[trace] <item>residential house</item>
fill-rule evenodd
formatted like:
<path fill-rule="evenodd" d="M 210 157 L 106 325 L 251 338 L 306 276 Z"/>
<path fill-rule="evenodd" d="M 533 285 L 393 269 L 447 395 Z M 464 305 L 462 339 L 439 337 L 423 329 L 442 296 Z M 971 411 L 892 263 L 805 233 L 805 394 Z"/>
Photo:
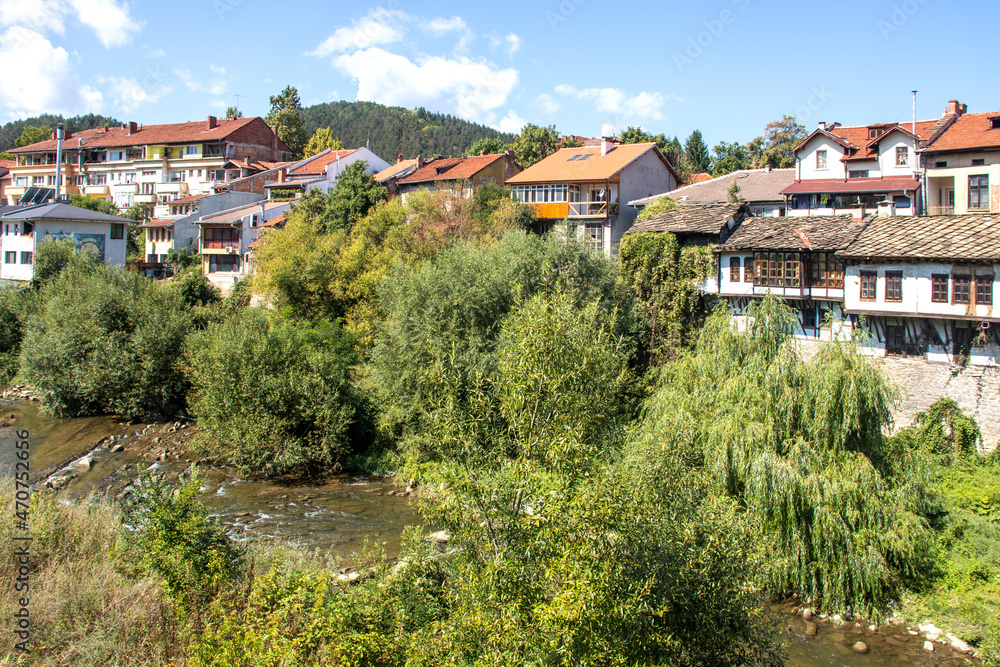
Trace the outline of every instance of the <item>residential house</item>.
<path fill-rule="evenodd" d="M 15 160 L 0 160 L 0 206 L 1 206 L 8 202 L 3 192 L 12 184 L 12 178 L 10 174 L 10 167 L 15 164 Z"/>
<path fill-rule="evenodd" d="M 201 254 L 204 274 L 212 282 L 219 285 L 231 285 L 254 272 L 250 247 L 257 238 L 263 225 L 290 210 L 290 202 L 261 201 L 256 203 L 212 214 L 203 214 L 195 222 L 199 229 L 199 250 Z"/>
<path fill-rule="evenodd" d="M 398 154 L 396 163 L 376 173 L 374 177 L 377 182 L 388 190 L 390 197 L 394 197 L 399 195 L 398 181 L 410 175 L 424 164 L 421 156 L 410 160 L 404 160 L 402 154 Z"/>
<path fill-rule="evenodd" d="M 366 163 L 365 173 L 374 174 L 389 167 L 388 163 L 365 147 L 354 149 L 326 150 L 277 170 L 275 179 L 265 183 L 265 189 L 269 192 L 276 190 L 294 190 L 303 194 L 313 189 L 318 189 L 325 193 L 334 187 L 344 169 L 355 162 L 362 161 Z"/>
<path fill-rule="evenodd" d="M 609 139 L 603 139 L 600 146 L 563 149 L 556 152 L 507 180 L 507 185 L 513 188 L 519 201 L 531 205 L 538 219 L 540 230 L 545 231 L 562 222 L 575 227 L 578 233 L 596 250 L 609 255 L 616 254 L 622 236 L 633 224 L 640 210 L 628 202 L 677 189 L 677 174 L 655 143 L 618 144 Z"/>
<path fill-rule="evenodd" d="M 845 268 L 837 253 L 851 244 L 865 228 L 865 222 L 850 215 L 835 216 L 749 218 L 715 249 L 719 256 L 718 293 L 720 298 L 726 300 L 738 326 L 743 326 L 746 306 L 752 301 L 769 294 L 782 298 L 793 308 L 798 322 L 796 336 L 827 339 L 849 328 L 843 308 L 845 289 Z"/>
<path fill-rule="evenodd" d="M 925 169 L 928 212 L 933 215 L 963 215 L 967 213 L 1000 213 L 1000 112 L 980 113 L 967 113 L 967 106 L 951 99 L 935 133 L 925 143 L 922 153 Z"/>
<path fill-rule="evenodd" d="M 186 250 L 191 254 L 198 253 L 200 232 L 196 222 L 203 217 L 251 205 L 264 199 L 264 194 L 236 192 L 224 192 L 213 195 L 201 195 L 171 202 L 171 210 L 175 212 L 172 217 L 154 218 L 139 226 L 145 231 L 144 260 L 135 267 L 151 276 L 162 275 L 166 267 L 167 257 L 171 251 L 182 252 Z"/>
<path fill-rule="evenodd" d="M 259 117 L 220 120 L 211 115 L 202 121 L 142 126 L 133 122 L 117 127 L 105 127 L 64 134 L 61 169 L 56 163 L 57 138 L 11 150 L 18 163 L 10 168 L 14 182 L 6 192 L 7 200 L 14 204 L 31 186 L 55 188 L 57 171 L 62 171 L 62 195 L 82 194 L 110 200 L 123 209 L 137 203 L 155 205 L 154 217 L 168 215 L 170 202 L 199 194 L 210 194 L 250 171 L 264 168 L 272 161 L 281 161 L 291 156 L 289 150 L 270 127 Z"/>
<path fill-rule="evenodd" d="M 514 160 L 513 156 L 509 151 L 504 153 L 456 158 L 436 158 L 419 165 L 423 158 L 418 156 L 418 168 L 408 175 L 398 180 L 397 185 L 400 195 L 404 200 L 414 192 L 444 189 L 452 190 L 466 197 L 471 197 L 475 189 L 486 184 L 506 185 L 520 170 Z"/>
<path fill-rule="evenodd" d="M 662 197 L 669 197 L 683 203 L 725 203 L 730 201 L 730 194 L 735 183 L 738 188 L 737 197 L 748 205 L 752 215 L 756 217 L 784 216 L 786 212 L 786 201 L 782 191 L 795 181 L 796 169 L 777 169 L 765 168 L 754 170 L 742 170 L 701 182 L 687 185 L 666 193 L 631 201 L 630 205 L 640 209 Z"/>
<path fill-rule="evenodd" d="M 996 284 L 1000 260 L 1000 214 L 968 214 L 959 216 L 910 217 L 881 217 L 872 219 L 857 239 L 836 254 L 846 265 L 844 296 L 845 312 L 856 320 L 863 316 L 872 336 L 864 348 L 871 355 L 921 357 L 928 360 L 998 366 L 1000 311 L 1000 290 Z"/>
<path fill-rule="evenodd" d="M 48 238 L 59 239 L 71 239 L 79 250 L 93 253 L 103 262 L 110 265 L 124 265 L 126 257 L 127 235 L 127 226 L 131 221 L 126 219 L 61 203 L 49 203 L 40 205 L 5 209 L 0 218 L 0 255 L 2 259 L 0 266 L 0 279 L 26 281 L 33 278 L 34 258 L 39 243 Z"/>
<path fill-rule="evenodd" d="M 918 215 L 922 213 L 921 188 L 921 170 L 917 154 L 921 140 L 931 135 L 938 121 L 932 120 L 908 124 L 892 123 L 850 127 L 843 127 L 838 123 L 823 123 L 794 149 L 796 160 L 795 181 L 781 192 L 788 200 L 788 216 L 853 214 L 862 216 L 881 212 L 898 215 Z"/>

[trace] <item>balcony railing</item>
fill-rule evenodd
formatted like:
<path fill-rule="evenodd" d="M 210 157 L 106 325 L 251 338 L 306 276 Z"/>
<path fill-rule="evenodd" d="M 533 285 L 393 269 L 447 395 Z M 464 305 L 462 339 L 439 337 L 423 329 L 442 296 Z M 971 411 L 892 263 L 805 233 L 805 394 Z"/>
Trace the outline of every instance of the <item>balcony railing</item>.
<path fill-rule="evenodd" d="M 955 214 L 955 206 L 929 206 L 928 209 L 929 215 L 936 215 L 949 216 Z"/>
<path fill-rule="evenodd" d="M 230 240 L 205 240 L 203 243 L 203 249 L 208 250 L 227 250 L 231 248 L 233 249 L 233 253 L 239 253 L 241 248 L 239 236 Z"/>
<path fill-rule="evenodd" d="M 587 201 L 583 202 L 573 202 L 569 203 L 569 209 L 568 213 L 569 217 L 607 217 L 608 213 L 608 203 L 600 201 Z"/>

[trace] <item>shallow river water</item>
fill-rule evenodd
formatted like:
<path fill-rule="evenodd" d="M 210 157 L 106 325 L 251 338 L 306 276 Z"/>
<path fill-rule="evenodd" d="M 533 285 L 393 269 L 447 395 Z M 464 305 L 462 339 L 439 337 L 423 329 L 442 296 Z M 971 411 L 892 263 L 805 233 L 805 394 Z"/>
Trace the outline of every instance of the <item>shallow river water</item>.
<path fill-rule="evenodd" d="M 225 524 L 234 538 L 276 540 L 331 553 L 350 561 L 352 553 L 360 550 L 366 538 L 384 542 L 388 556 L 396 555 L 404 526 L 424 524 L 413 503 L 385 481 L 376 478 L 335 476 L 306 484 L 242 479 L 232 467 L 200 464 L 204 504 Z M 66 502 L 78 502 L 96 492 L 114 494 L 145 469 L 170 477 L 189 469 L 191 453 L 150 458 L 149 450 L 169 449 L 171 439 L 177 434 L 164 425 L 124 425 L 111 418 L 52 419 L 41 414 L 36 403 L 12 403 L 0 400 L 0 471 L 6 472 L 14 464 L 14 429 L 30 431 L 32 482 L 51 476 L 69 479 L 59 493 Z M 851 623 L 838 627 L 823 622 L 816 637 L 807 637 L 805 622 L 786 606 L 775 608 L 787 646 L 789 667 L 914 667 L 971 664 L 947 646 L 937 646 L 933 654 L 923 651 L 923 637 L 909 636 L 904 628 L 893 632 L 900 646 L 889 645 L 884 629 L 873 635 L 865 625 Z M 871 647 L 869 654 L 859 655 L 849 647 L 859 639 Z M 121 451 L 111 453 L 116 444 L 123 445 Z"/>

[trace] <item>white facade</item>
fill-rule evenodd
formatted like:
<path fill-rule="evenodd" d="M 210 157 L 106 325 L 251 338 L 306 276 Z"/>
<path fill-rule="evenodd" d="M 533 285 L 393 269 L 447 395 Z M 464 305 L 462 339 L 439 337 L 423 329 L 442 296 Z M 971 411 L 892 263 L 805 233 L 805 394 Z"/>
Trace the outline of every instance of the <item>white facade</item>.
<path fill-rule="evenodd" d="M 47 238 L 69 238 L 75 242 L 78 249 L 95 252 L 107 265 L 124 265 L 126 260 L 127 234 L 124 222 L 120 223 L 41 219 L 30 221 L 27 227 L 24 219 L 0 218 L 0 261 L 0 279 L 26 281 L 33 279 L 34 257 L 38 244 Z"/>
<path fill-rule="evenodd" d="M 198 222 L 201 232 L 199 240 L 199 251 L 202 256 L 203 271 L 208 280 L 219 285 L 231 285 L 253 273 L 251 245 L 258 237 L 262 225 L 289 211 L 291 204 L 287 202 L 261 202 L 217 214 L 201 217 Z"/>

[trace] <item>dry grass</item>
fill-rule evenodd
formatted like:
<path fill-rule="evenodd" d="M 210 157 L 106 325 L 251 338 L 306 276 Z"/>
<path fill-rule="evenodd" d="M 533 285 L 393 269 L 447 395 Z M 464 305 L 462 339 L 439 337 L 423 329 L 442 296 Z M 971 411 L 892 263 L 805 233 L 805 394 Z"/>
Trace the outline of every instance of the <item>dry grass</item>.
<path fill-rule="evenodd" d="M 14 637 L 8 627 L 1 628 L 0 665 L 77 666 L 119 667 L 171 664 L 181 653 L 176 614 L 158 581 L 135 572 L 128 554 L 122 548 L 120 520 L 116 508 L 104 502 L 65 504 L 45 492 L 34 497 L 31 514 L 32 555 L 30 605 L 32 620 L 32 652 L 27 655 L 15 652 Z M 12 558 L 15 530 L 0 530 L 0 618 L 12 619 L 17 599 L 24 594 L 14 591 L 15 567 Z M 9 518 L 14 515 L 14 494 L 9 482 L 0 485 L 0 503 Z"/>

